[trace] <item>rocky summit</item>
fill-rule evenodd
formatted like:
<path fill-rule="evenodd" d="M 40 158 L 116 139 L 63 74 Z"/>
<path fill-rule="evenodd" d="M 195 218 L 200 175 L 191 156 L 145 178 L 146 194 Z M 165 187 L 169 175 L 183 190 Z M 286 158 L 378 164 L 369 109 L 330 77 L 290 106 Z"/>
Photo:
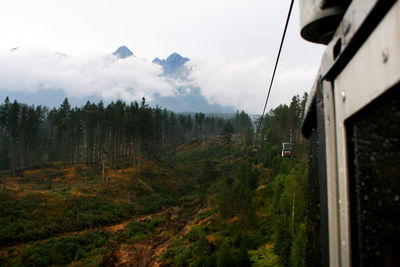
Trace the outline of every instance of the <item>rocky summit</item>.
<path fill-rule="evenodd" d="M 118 57 L 123 59 L 124 58 L 131 57 L 129 56 L 134 56 L 134 54 L 125 46 L 121 46 L 112 54 Z"/>
<path fill-rule="evenodd" d="M 191 59 L 184 57 L 177 53 L 173 53 L 165 59 L 162 60 L 158 58 L 156 58 L 151 62 L 158 64 L 162 66 L 165 74 L 176 74 L 176 73 L 181 71 L 184 66 L 185 63 Z"/>

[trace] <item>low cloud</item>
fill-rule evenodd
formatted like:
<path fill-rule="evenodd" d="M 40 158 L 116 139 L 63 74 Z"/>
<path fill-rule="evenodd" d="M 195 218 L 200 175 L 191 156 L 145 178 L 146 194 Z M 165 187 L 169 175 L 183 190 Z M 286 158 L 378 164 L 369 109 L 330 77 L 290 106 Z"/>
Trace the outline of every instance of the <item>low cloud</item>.
<path fill-rule="evenodd" d="M 91 96 L 98 96 L 106 100 L 114 100 L 118 98 L 128 101 L 138 100 L 144 96 L 150 100 L 156 95 L 167 96 L 174 95 L 176 89 L 167 78 L 161 77 L 162 68 L 146 60 L 134 57 L 119 59 L 112 55 L 90 55 L 83 57 L 77 57 L 69 56 L 46 49 L 38 48 L 20 48 L 0 53 L 0 90 L 26 92 L 34 92 L 42 89 L 51 90 L 63 90 L 66 96 L 70 96 L 83 98 Z"/>
<path fill-rule="evenodd" d="M 192 72 L 191 77 L 192 83 L 198 86 L 203 94 L 210 103 L 217 103 L 226 106 L 233 106 L 240 110 L 244 110 L 250 113 L 259 114 L 262 112 L 269 84 L 273 66 L 271 59 L 266 56 L 261 56 L 249 61 L 238 63 L 219 60 L 214 60 L 205 62 L 197 61 L 193 61 L 189 62 Z M 299 66 L 294 66 L 286 65 L 281 63 L 276 75 L 267 109 L 267 111 L 277 106 L 282 103 L 290 103 L 291 98 L 298 93 L 301 97 L 304 92 L 309 90 L 316 74 L 316 70 Z"/>
<path fill-rule="evenodd" d="M 197 60 L 191 60 L 186 64 L 191 71 L 185 79 L 162 76 L 162 67 L 147 60 L 134 57 L 119 59 L 112 55 L 105 56 L 96 54 L 84 56 L 69 56 L 46 49 L 38 48 L 20 48 L 0 53 L 0 90 L 8 92 L 35 92 L 43 89 L 48 90 L 62 90 L 67 97 L 75 97 L 83 99 L 96 96 L 108 101 L 119 99 L 129 102 L 139 100 L 144 96 L 148 100 L 157 101 L 155 96 L 173 96 L 177 94 L 189 94 L 193 88 L 199 88 L 201 93 L 209 103 L 238 109 L 254 114 L 261 114 L 267 92 L 273 65 L 273 60 L 264 55 L 245 62 L 231 62 L 224 60 L 214 59 L 205 61 Z M 311 87 L 316 73 L 316 69 L 293 65 L 283 61 L 279 67 L 268 105 L 267 111 L 282 103 L 290 103 L 292 96 L 308 91 Z M 177 88 L 181 88 L 179 93 Z"/>

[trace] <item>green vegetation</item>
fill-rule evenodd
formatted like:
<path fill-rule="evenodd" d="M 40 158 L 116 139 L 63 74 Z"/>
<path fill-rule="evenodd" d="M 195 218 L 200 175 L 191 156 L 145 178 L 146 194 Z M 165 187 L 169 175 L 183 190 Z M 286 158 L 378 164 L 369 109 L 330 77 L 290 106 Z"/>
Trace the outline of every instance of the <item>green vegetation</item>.
<path fill-rule="evenodd" d="M 138 260 L 149 256 L 168 266 L 305 266 L 305 220 L 307 204 L 307 142 L 300 137 L 300 123 L 306 95 L 301 99 L 296 95 L 289 106 L 282 105 L 269 112 L 265 118 L 259 139 L 255 141 L 259 148 L 258 153 L 253 153 L 251 148 L 253 134 L 249 117 L 243 111 L 228 121 L 198 113 L 192 117 L 149 108 L 145 103 L 128 105 L 118 102 L 106 107 L 94 104 L 72 111 L 65 102 L 60 108 L 49 112 L 39 120 L 39 128 L 46 132 L 43 139 L 36 141 L 39 147 L 49 141 L 49 146 L 42 150 L 36 166 L 30 162 L 28 154 L 24 159 L 13 157 L 26 152 L 23 145 L 24 135 L 13 134 L 9 116 L 13 115 L 6 103 L 1 106 L 3 122 L 0 135 L 8 147 L 3 147 L 0 181 L 4 189 L 0 193 L 0 266 L 49 266 L 54 265 L 97 266 L 115 263 L 122 252 Z M 281 158 L 281 142 L 289 142 L 289 130 L 293 131 L 293 158 Z M 84 114 L 81 128 L 76 125 L 74 111 Z M 52 120 L 64 116 L 65 124 L 57 124 Z M 13 111 L 19 113 L 24 106 L 16 103 Z M 18 114 L 17 127 L 22 127 L 23 121 Z M 17 148 L 12 145 L 13 141 L 19 142 Z M 78 135 L 74 126 L 82 130 Z"/>
<path fill-rule="evenodd" d="M 74 166 L 76 167 L 53 169 L 40 169 L 33 171 L 25 171 L 24 178 L 11 178 L 5 179 L 10 188 L 19 187 L 17 191 L 10 189 L 0 195 L 0 245 L 10 245 L 22 242 L 40 240 L 62 233 L 87 229 L 114 224 L 131 217 L 136 214 L 142 214 L 158 210 L 164 205 L 175 205 L 182 194 L 171 184 L 177 182 L 175 178 L 168 177 L 171 170 L 160 168 L 156 175 L 147 176 L 128 168 L 123 172 L 116 172 L 113 176 L 108 178 L 108 182 L 102 185 L 100 174 L 86 173 L 94 176 L 76 176 L 76 172 L 82 172 L 83 166 Z M 41 179 L 27 177 L 51 177 L 52 189 L 47 189 L 47 185 L 36 184 L 35 179 Z M 161 177 L 156 177 L 161 173 L 166 180 L 161 190 Z M 143 162 L 145 169 L 152 162 Z"/>
<path fill-rule="evenodd" d="M 107 251 L 106 246 L 110 237 L 110 235 L 106 232 L 87 232 L 81 235 L 74 235 L 70 237 L 51 238 L 41 243 L 40 242 L 36 242 L 28 246 L 21 257 L 9 261 L 6 265 L 13 266 L 39 266 L 64 265 L 73 262 L 78 265 L 93 266 L 97 266 L 102 262 L 103 254 Z M 9 254 L 13 254 L 13 252 L 9 252 Z"/>
<path fill-rule="evenodd" d="M 305 266 L 305 246 L 306 240 L 305 231 L 307 172 L 306 161 L 307 143 L 298 136 L 302 111 L 304 107 L 306 95 L 301 102 L 298 97 L 294 97 L 290 106 L 281 105 L 266 116 L 262 130 L 260 151 L 256 153 L 249 152 L 242 142 L 231 145 L 228 138 L 224 137 L 218 150 L 223 152 L 213 154 L 212 161 L 205 157 L 196 172 L 204 185 L 206 199 L 210 200 L 211 204 L 206 211 L 198 214 L 195 226 L 182 237 L 178 237 L 169 245 L 168 250 L 161 255 L 160 259 L 163 263 L 178 266 Z M 294 158 L 281 158 L 281 142 L 289 140 L 289 129 L 293 130 Z M 188 152 L 182 151 L 176 156 L 180 159 L 189 159 L 195 155 L 197 161 L 200 157 L 200 151 Z M 213 151 L 210 144 L 209 152 Z"/>
<path fill-rule="evenodd" d="M 139 105 L 136 101 L 128 104 L 120 100 L 113 102 L 106 106 L 101 100 L 98 104 L 88 102 L 82 107 L 72 107 L 66 97 L 60 107 L 51 109 L 41 106 L 29 106 L 15 101 L 10 104 L 8 96 L 0 107 L 0 170 L 10 170 L 13 177 L 21 175 L 23 170 L 51 162 L 62 162 L 64 166 L 76 163 L 84 163 L 93 170 L 101 169 L 104 164 L 115 169 L 124 169 L 126 166 L 140 164 L 140 157 L 159 157 L 164 147 L 176 146 L 195 138 L 202 138 L 220 134 L 222 127 L 230 120 L 229 124 L 236 129 L 236 133 L 248 132 L 251 128 L 248 115 L 243 112 L 237 113 L 234 119 L 224 119 L 199 113 L 193 115 L 177 114 L 170 111 L 148 107 L 144 97 Z"/>
<path fill-rule="evenodd" d="M 255 169 L 252 165 L 243 163 L 232 169 L 228 177 L 221 179 L 215 186 L 214 205 L 204 214 L 199 214 L 197 219 L 198 225 L 194 227 L 183 237 L 177 239 L 161 257 L 164 262 L 169 264 L 202 266 L 207 262 L 207 266 L 275 266 L 304 266 L 304 246 L 305 242 L 304 227 L 306 204 L 305 193 L 306 186 L 305 179 L 307 174 L 304 161 L 292 164 L 276 158 L 281 168 L 288 170 L 274 177 L 269 176 L 269 170 L 263 168 Z M 258 181 L 257 177 L 267 177 Z M 208 262 L 209 258 L 216 259 Z"/>
<path fill-rule="evenodd" d="M 99 259 L 101 259 L 103 254 L 105 251 L 104 247 L 107 245 L 109 237 L 108 233 L 102 232 L 95 233 L 89 232 L 79 235 L 75 235 L 71 237 L 62 237 L 58 239 L 51 238 L 42 243 L 38 242 L 28 246 L 22 258 L 23 265 L 38 266 L 63 265 L 72 262 L 76 262 L 85 259 L 81 264 L 90 265 L 96 265 L 100 263 Z"/>
<path fill-rule="evenodd" d="M 129 242 L 134 243 L 135 243 L 144 239 L 148 237 L 154 232 L 156 228 L 163 224 L 164 224 L 164 220 L 158 217 L 154 217 L 150 220 L 147 220 L 143 222 L 138 222 L 134 221 L 130 222 L 125 230 L 125 237 L 129 239 Z"/>

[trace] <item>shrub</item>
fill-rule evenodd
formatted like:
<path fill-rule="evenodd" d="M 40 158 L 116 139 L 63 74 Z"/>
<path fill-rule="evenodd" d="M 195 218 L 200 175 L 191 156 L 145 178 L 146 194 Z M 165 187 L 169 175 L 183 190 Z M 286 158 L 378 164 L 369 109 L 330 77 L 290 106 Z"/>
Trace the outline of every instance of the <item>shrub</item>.
<path fill-rule="evenodd" d="M 95 233 L 87 232 L 81 235 L 76 235 L 69 237 L 64 237 L 57 239 L 52 238 L 41 243 L 37 242 L 27 247 L 22 259 L 24 265 L 33 266 L 65 265 L 73 261 L 77 261 L 89 256 L 94 249 L 97 255 L 100 251 L 96 249 L 104 247 L 107 243 L 109 235 L 105 232 L 99 232 Z"/>
<path fill-rule="evenodd" d="M 253 250 L 249 251 L 249 254 L 252 266 L 256 267 L 271 266 L 279 266 L 278 263 L 278 256 L 274 253 L 273 249 L 273 245 L 269 244 L 268 244 L 261 247 L 256 250 Z"/>

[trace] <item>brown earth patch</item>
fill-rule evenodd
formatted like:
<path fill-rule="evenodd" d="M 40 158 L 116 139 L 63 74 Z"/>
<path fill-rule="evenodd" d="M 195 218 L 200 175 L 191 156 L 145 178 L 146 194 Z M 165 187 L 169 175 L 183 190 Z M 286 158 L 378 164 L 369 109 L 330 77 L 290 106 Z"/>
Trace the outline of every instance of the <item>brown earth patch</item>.
<path fill-rule="evenodd" d="M 177 235 L 185 235 L 194 224 L 195 218 L 199 211 L 199 207 L 192 206 L 193 213 L 184 213 L 180 207 L 173 207 L 166 209 L 161 213 L 157 213 L 156 216 L 161 216 L 166 219 L 166 223 L 157 229 L 156 233 L 144 240 L 131 244 L 119 245 L 109 254 L 104 257 L 104 264 L 107 266 L 135 266 L 139 267 L 150 266 L 163 266 L 161 262 L 158 261 L 158 256 L 165 252 L 168 247 L 169 242 Z M 151 217 L 144 217 L 140 220 L 147 220 L 156 215 L 152 215 Z"/>

